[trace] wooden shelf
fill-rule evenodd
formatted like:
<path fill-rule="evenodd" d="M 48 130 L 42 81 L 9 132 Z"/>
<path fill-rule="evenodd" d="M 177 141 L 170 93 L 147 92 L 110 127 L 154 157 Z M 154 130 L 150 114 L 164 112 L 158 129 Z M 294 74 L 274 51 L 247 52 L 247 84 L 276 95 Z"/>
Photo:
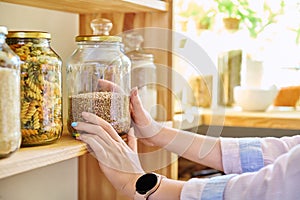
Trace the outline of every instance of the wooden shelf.
<path fill-rule="evenodd" d="M 167 2 L 159 0 L 58 0 L 1 0 L 4 2 L 12 3 L 22 5 L 35 7 L 48 9 L 61 11 L 68 12 L 83 14 L 90 13 L 94 13 L 105 12 L 103 13 L 112 12 L 120 12 L 124 13 L 129 12 L 155 12 L 168 11 L 169 4 Z"/>
<path fill-rule="evenodd" d="M 283 111 L 273 110 L 269 110 L 265 112 L 248 112 L 242 111 L 238 109 L 232 108 L 220 108 L 215 110 L 199 108 L 197 113 L 194 113 L 193 121 L 185 119 L 188 118 L 183 114 L 179 114 L 174 116 L 174 123 L 177 128 L 187 129 L 202 125 L 210 125 L 223 126 L 238 127 L 261 128 L 288 129 L 291 130 L 300 130 L 300 111 L 298 110 Z M 197 120 L 197 122 L 194 121 Z"/>
<path fill-rule="evenodd" d="M 201 120 L 202 124 L 207 125 L 219 125 L 230 126 L 245 127 L 264 128 L 287 129 L 296 130 L 300 130 L 300 111 L 283 111 L 269 110 L 265 112 L 247 112 L 232 108 L 227 108 L 220 111 L 214 112 L 208 109 L 203 109 L 202 114 Z"/>
<path fill-rule="evenodd" d="M 34 147 L 25 147 L 16 152 L 9 157 L 0 160 L 0 179 L 31 170 L 42 167 L 62 161 L 66 160 L 83 155 L 87 152 L 86 144 L 76 140 L 70 136 L 66 135 L 59 139 L 56 143 L 49 145 L 40 146 Z"/>

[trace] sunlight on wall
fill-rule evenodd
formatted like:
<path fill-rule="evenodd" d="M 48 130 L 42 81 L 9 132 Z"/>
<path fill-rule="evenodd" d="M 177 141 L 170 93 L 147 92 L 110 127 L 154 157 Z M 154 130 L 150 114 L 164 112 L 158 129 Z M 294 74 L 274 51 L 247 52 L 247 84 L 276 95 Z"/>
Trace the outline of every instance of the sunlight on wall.
<path fill-rule="evenodd" d="M 268 4 L 270 11 L 274 13 L 279 13 L 275 18 L 275 22 L 268 25 L 254 38 L 250 37 L 249 31 L 244 25 L 240 25 L 240 29 L 236 31 L 229 31 L 225 29 L 222 20 L 225 15 L 217 11 L 214 17 L 213 23 L 207 30 L 200 29 L 196 21 L 200 19 L 201 14 L 206 15 L 211 8 L 217 10 L 217 6 L 216 1 L 194 0 L 174 0 L 174 26 L 176 31 L 181 32 L 187 37 L 198 43 L 207 53 L 217 67 L 218 63 L 217 60 L 218 56 L 221 52 L 233 49 L 242 49 L 243 53 L 243 60 L 241 74 L 241 84 L 247 84 L 247 64 L 252 63 L 248 61 L 261 61 L 262 67 L 261 87 L 273 85 L 280 87 L 294 85 L 300 85 L 300 42 L 296 40 L 300 40 L 300 0 L 286 0 L 283 9 L 280 6 L 280 1 L 276 1 L 268 0 L 264 1 L 258 0 L 249 1 L 249 6 L 256 11 L 257 16 L 261 17 L 262 21 L 266 20 L 270 16 L 270 12 L 264 12 L 264 7 L 263 2 Z M 176 71 L 184 76 L 188 80 L 190 76 L 196 73 L 193 67 L 187 62 L 177 57 L 174 60 L 175 65 L 174 67 Z M 185 12 L 189 9 L 189 2 L 194 2 L 202 7 L 198 14 Z M 182 85 L 177 85 L 174 82 L 174 88 L 182 88 Z M 260 77 L 257 71 L 257 79 Z"/>

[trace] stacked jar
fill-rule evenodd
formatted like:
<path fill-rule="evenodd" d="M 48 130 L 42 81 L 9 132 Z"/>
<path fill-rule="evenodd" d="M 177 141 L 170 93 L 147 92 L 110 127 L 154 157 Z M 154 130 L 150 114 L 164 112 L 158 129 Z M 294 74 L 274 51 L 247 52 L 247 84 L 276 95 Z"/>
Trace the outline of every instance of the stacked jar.
<path fill-rule="evenodd" d="M 50 33 L 37 31 L 9 31 L 7 38 L 7 43 L 21 59 L 21 120 L 22 146 L 33 146 L 53 143 L 59 139 L 62 133 L 62 113 L 61 70 L 62 62 L 60 58 L 51 47 L 50 44 L 51 37 Z"/>
<path fill-rule="evenodd" d="M 20 148 L 21 141 L 20 120 L 20 61 L 18 57 L 8 46 L 5 41 L 7 33 L 7 28 L 3 26 L 0 26 L 0 158 L 4 158 L 9 156 Z"/>
<path fill-rule="evenodd" d="M 117 36 L 110 36 L 108 33 L 112 26 L 111 20 L 103 19 L 97 19 L 92 22 L 92 28 L 95 29 L 94 35 L 81 35 L 76 37 L 77 48 L 71 56 L 67 64 L 67 79 L 68 101 L 68 129 L 71 134 L 76 135 L 76 131 L 71 126 L 72 121 L 83 121 L 82 112 L 90 112 L 95 114 L 102 118 L 111 124 L 119 135 L 123 135 L 129 132 L 131 120 L 129 107 L 131 83 L 130 75 L 131 63 L 129 59 L 123 52 L 122 38 Z M 98 26 L 101 30 L 97 29 Z"/>

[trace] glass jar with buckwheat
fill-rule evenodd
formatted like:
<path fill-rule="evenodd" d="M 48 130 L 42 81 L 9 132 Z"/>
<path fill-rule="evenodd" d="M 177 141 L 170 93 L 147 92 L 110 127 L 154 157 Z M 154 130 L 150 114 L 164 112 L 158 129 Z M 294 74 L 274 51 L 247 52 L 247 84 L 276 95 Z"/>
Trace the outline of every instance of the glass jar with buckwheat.
<path fill-rule="evenodd" d="M 130 128 L 131 121 L 129 107 L 129 97 L 131 85 L 130 71 L 131 69 L 131 63 L 128 57 L 123 53 L 123 47 L 122 38 L 118 36 L 112 36 L 108 34 L 113 24 L 107 19 L 96 19 L 92 21 L 91 26 L 94 30 L 94 35 L 80 35 L 76 37 L 77 48 L 70 57 L 67 63 L 67 80 L 68 102 L 68 130 L 74 137 L 78 133 L 71 127 L 71 123 L 75 121 L 83 121 L 82 112 L 90 112 L 95 114 L 110 123 L 119 135 L 125 137 Z"/>

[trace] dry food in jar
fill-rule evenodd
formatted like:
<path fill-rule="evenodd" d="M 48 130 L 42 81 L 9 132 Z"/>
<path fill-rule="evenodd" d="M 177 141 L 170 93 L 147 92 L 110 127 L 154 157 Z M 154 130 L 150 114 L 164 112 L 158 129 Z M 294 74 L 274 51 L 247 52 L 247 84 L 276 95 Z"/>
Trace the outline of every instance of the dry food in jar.
<path fill-rule="evenodd" d="M 74 121 L 83 121 L 81 116 L 83 111 L 94 113 L 102 118 L 111 124 L 119 135 L 123 135 L 129 131 L 131 120 L 129 106 L 129 98 L 131 86 L 131 78 L 130 74 L 131 68 L 131 63 L 129 58 L 123 53 L 123 47 L 122 38 L 118 36 L 110 36 L 108 32 L 112 26 L 111 21 L 104 19 L 92 20 L 91 26 L 95 28 L 104 28 L 105 30 L 94 31 L 94 35 L 81 35 L 76 37 L 77 48 L 69 58 L 66 69 L 67 74 L 66 81 L 67 79 L 68 103 L 68 114 L 67 119 L 69 132 L 74 136 L 78 132 L 69 125 Z M 109 89 L 102 87 L 101 82 L 109 82 L 115 86 L 117 85 L 118 89 L 114 88 Z"/>
<path fill-rule="evenodd" d="M 9 48 L 5 42 L 5 38 L 7 33 L 7 28 L 0 25 L 0 158 L 4 158 L 9 156 L 20 148 L 21 141 L 20 120 L 20 69 L 19 67 L 20 61 L 17 55 Z"/>
<path fill-rule="evenodd" d="M 50 47 L 50 34 L 45 32 L 33 32 L 35 31 L 23 32 L 18 31 L 14 32 L 9 32 L 7 42 L 14 51 L 21 58 L 21 120 L 22 146 L 29 146 L 47 144 L 52 143 L 59 139 L 62 133 L 62 113 L 61 68 L 62 62 L 60 58 Z"/>
<path fill-rule="evenodd" d="M 91 93 L 86 93 L 74 95 L 70 97 L 69 102 L 71 112 L 69 114 L 70 119 L 70 123 L 74 121 L 83 121 L 82 116 L 82 112 L 90 112 L 95 114 L 111 124 L 120 136 L 121 135 L 125 134 L 129 131 L 131 120 L 130 122 L 129 101 L 129 96 L 120 93 L 112 92 L 95 92 Z"/>

